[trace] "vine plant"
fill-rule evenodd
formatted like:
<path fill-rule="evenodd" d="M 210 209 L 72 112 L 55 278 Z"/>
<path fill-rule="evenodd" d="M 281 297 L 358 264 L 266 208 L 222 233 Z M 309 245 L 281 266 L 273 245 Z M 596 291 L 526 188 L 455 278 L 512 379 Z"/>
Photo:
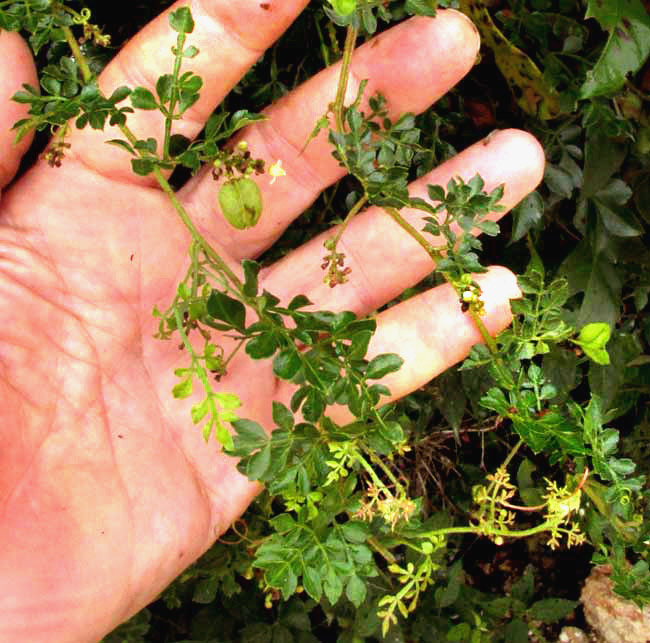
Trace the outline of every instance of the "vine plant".
<path fill-rule="evenodd" d="M 400 368 L 402 360 L 396 353 L 365 357 L 376 322 L 347 312 L 314 311 L 303 294 L 286 303 L 258 287 L 259 263 L 243 260 L 240 278 L 200 233 L 168 182 L 169 173 L 181 166 L 193 172 L 211 163 L 215 180 L 226 177 L 218 193 L 222 214 L 235 228 L 253 227 L 263 214 L 262 197 L 253 177 L 269 171 L 274 180 L 284 174 L 280 163 L 267 169 L 243 141 L 232 150 L 221 146 L 233 133 L 264 117 L 247 111 L 217 112 L 209 120 L 200 140 L 190 141 L 174 132 L 175 124 L 198 99 L 203 80 L 191 71 L 193 18 L 186 6 L 171 12 L 168 22 L 177 35 L 169 72 L 158 79 L 154 92 L 144 87 L 119 87 L 109 96 L 103 95 L 80 42 L 86 40 L 105 47 L 110 38 L 90 21 L 90 12 L 62 0 L 1 0 L 0 29 L 27 31 L 34 53 L 49 44 L 67 43 L 69 54 L 54 56 L 41 71 L 41 91 L 26 84 L 13 100 L 29 105 L 29 115 L 14 125 L 19 140 L 32 130 L 50 129 L 54 137 L 43 157 L 54 167 L 65 161 L 70 127 L 103 129 L 107 122 L 120 128 L 123 138 L 106 141 L 130 154 L 134 173 L 155 178 L 190 233 L 189 266 L 172 302 L 152 312 L 160 320 L 157 337 L 166 342 L 178 337 L 188 359 L 172 392 L 177 399 L 199 396 L 191 409 L 191 421 L 200 427 L 206 440 L 216 438 L 246 476 L 266 483 L 268 525 L 254 534 L 240 524 L 235 529 L 253 555 L 243 575 L 258 573 L 270 601 L 304 590 L 312 599 L 336 604 L 344 594 L 357 607 L 367 599 L 369 579 L 382 575 L 383 594 L 373 594 L 384 635 L 399 618 L 414 611 L 424 591 L 443 578 L 451 540 L 463 534 L 483 535 L 497 544 L 545 532 L 550 548 L 585 543 L 591 524 L 600 520 L 599 559 L 624 559 L 625 548 L 638 550 L 644 537 L 638 499 L 643 483 L 631 460 L 615 457 L 618 432 L 607 428 L 596 396 L 581 405 L 563 399 L 539 361 L 554 346 L 571 344 L 584 358 L 607 364 L 608 324 L 586 324 L 579 333 L 565 321 L 566 283 L 558 279 L 549 282 L 532 245 L 530 266 L 519 282 L 526 298 L 513 302 L 514 324 L 494 340 L 483 325 L 482 292 L 474 275 L 485 271 L 477 255 L 482 246 L 476 234 L 496 235 L 500 228 L 486 216 L 499 210 L 502 186 L 487 194 L 481 177 L 428 186 L 428 200 L 410 197 L 407 186 L 414 157 L 423 151 L 414 115 L 405 114 L 391 121 L 382 95 L 369 96 L 364 112 L 365 80 L 352 104 L 344 104 L 352 55 L 360 32 L 375 33 L 378 20 L 391 21 L 390 5 L 399 4 L 397 14 L 435 15 L 435 3 L 421 0 L 391 3 L 362 0 L 327 0 L 324 10 L 334 23 L 347 29 L 337 94 L 311 135 L 327 128 L 335 159 L 358 181 L 344 221 L 325 243 L 324 281 L 334 288 L 353 278 L 337 245 L 351 219 L 369 205 L 379 206 L 429 254 L 437 272 L 458 292 L 459 306 L 473 318 L 485 341 L 473 348 L 462 369 L 482 369 L 491 385 L 481 400 L 482 407 L 499 415 L 518 438 L 502 464 L 473 490 L 473 506 L 464 525 L 425 516 L 420 498 L 411 498 L 407 484 L 394 465 L 394 458 L 410 450 L 409 427 L 394 405 L 381 402 L 390 392 L 379 380 Z M 296 385 L 289 407 L 273 402 L 273 428 L 236 416 L 240 399 L 218 386 L 234 354 L 243 349 L 251 359 L 272 359 L 274 375 Z M 524 447 L 565 468 L 566 475 L 545 481 L 533 500 L 512 482 L 510 467 Z M 133 110 L 159 111 L 165 119 L 164 140 L 139 139 L 128 125 Z M 340 425 L 327 414 L 329 405 L 345 405 L 355 419 Z M 406 207 L 423 212 L 422 225 L 412 225 L 399 212 Z M 236 343 L 227 354 L 214 331 L 226 332 Z M 582 508 L 585 495 L 591 500 L 587 519 Z"/>

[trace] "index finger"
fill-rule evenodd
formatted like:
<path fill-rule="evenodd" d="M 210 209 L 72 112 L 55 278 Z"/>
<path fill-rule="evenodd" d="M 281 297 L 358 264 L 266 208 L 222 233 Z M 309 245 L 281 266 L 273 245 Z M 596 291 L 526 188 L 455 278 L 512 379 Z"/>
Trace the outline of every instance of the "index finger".
<path fill-rule="evenodd" d="M 281 35 L 308 4 L 309 0 L 209 0 L 180 0 L 152 21 L 125 46 L 103 71 L 99 78 L 99 85 L 105 95 L 109 95 L 118 87 L 126 85 L 130 87 L 143 86 L 155 92 L 156 82 L 160 76 L 172 71 L 174 57 L 171 50 L 175 45 L 178 34 L 169 25 L 169 14 L 183 6 L 191 10 L 195 25 L 187 43 L 200 49 L 197 56 L 187 60 L 183 68 L 191 71 L 201 77 L 204 82 L 199 99 L 174 126 L 174 132 L 192 139 L 198 134 L 215 108 L 268 47 Z M 109 138 L 124 138 L 118 128 L 107 126 L 104 131 L 86 129 L 73 131 L 68 139 L 73 145 L 69 156 L 79 158 L 85 165 L 104 175 L 139 184 L 150 184 L 153 179 L 140 177 L 133 174 L 128 156 L 122 150 L 103 144 Z M 128 116 L 128 126 L 140 140 L 152 137 L 161 142 L 164 132 L 164 118 L 158 111 L 137 111 Z"/>

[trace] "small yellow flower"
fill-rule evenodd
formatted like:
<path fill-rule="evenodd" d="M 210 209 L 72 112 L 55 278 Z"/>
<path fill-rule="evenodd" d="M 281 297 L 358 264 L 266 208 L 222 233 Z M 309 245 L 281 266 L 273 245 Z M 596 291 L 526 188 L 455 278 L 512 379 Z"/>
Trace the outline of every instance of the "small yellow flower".
<path fill-rule="evenodd" d="M 269 173 L 272 177 L 270 183 L 271 185 L 275 182 L 277 178 L 282 176 L 286 176 L 286 171 L 282 167 L 282 162 L 283 161 L 279 160 L 269 167 Z"/>

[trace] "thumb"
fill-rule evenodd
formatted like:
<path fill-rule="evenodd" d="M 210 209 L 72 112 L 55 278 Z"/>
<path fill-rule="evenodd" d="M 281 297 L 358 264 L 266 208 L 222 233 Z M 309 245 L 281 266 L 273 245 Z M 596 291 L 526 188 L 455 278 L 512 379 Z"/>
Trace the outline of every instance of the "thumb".
<path fill-rule="evenodd" d="M 34 86 L 38 84 L 36 70 L 32 56 L 27 44 L 20 35 L 12 32 L 0 31 L 0 60 L 10 64 L 3 64 L 0 69 L 0 189 L 5 187 L 11 180 L 17 172 L 21 158 L 27 150 L 32 140 L 32 134 L 28 135 L 19 144 L 14 144 L 15 133 L 11 128 L 16 121 L 27 116 L 29 106 L 11 101 L 11 96 L 20 89 L 23 83 L 28 83 Z"/>

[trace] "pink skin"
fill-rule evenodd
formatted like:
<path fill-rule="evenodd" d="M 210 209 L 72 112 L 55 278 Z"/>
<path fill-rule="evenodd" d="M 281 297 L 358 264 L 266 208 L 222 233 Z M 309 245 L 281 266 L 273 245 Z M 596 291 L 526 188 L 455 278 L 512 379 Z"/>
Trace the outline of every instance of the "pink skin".
<path fill-rule="evenodd" d="M 115 133 L 75 132 L 71 154 L 57 170 L 39 162 L 6 190 L 0 203 L 0 435 L 0 641 L 61 642 L 95 641 L 150 601 L 241 514 L 259 489 L 243 478 L 213 440 L 207 446 L 189 419 L 189 404 L 172 400 L 173 367 L 184 362 L 174 342 L 153 341 L 152 307 L 169 302 L 186 265 L 188 235 L 165 196 L 150 181 L 131 175 L 127 156 L 101 142 Z M 304 155 L 298 154 L 316 118 L 333 97 L 336 69 L 328 69 L 268 109 L 269 121 L 244 133 L 253 150 L 270 163 L 281 157 L 288 174 L 271 185 L 262 180 L 266 206 L 260 227 L 239 234 L 226 226 L 217 213 L 215 184 L 200 174 L 179 193 L 202 232 L 234 266 L 243 256 L 257 256 L 324 188 L 342 176 L 322 140 L 315 140 Z M 263 273 L 264 286 L 286 299 L 303 291 L 322 307 L 368 313 L 420 279 L 431 267 L 420 249 L 380 212 L 368 210 L 354 222 L 343 241 L 353 269 L 351 283 L 331 291 L 321 285 L 321 242 L 308 244 Z M 454 11 L 441 11 L 436 19 L 412 19 L 363 46 L 354 60 L 351 92 L 362 77 L 386 95 L 392 112 L 424 110 L 470 70 L 478 49 L 478 36 L 468 20 Z M 271 0 L 268 12 L 255 0 L 183 0 L 192 9 L 197 25 L 191 41 L 203 51 L 191 65 L 206 80 L 202 98 L 179 130 L 191 137 L 198 132 L 208 114 L 264 49 L 270 46 L 307 4 L 307 0 Z M 479 336 L 449 289 L 442 286 L 380 314 L 371 352 L 397 351 L 405 355 L 405 368 L 388 382 L 395 395 L 404 395 L 462 358 Z M 433 172 L 426 182 L 445 182 L 449 176 L 483 173 L 489 188 L 506 183 L 505 205 L 512 207 L 540 182 L 544 157 L 536 140 L 522 132 L 508 130 L 473 146 Z M 26 145 L 13 147 L 8 129 L 25 111 L 7 100 L 25 82 L 36 84 L 33 62 L 18 35 L 0 33 L 0 58 L 13 61 L 0 74 L 0 181 L 9 185 Z M 127 45 L 101 76 L 102 87 L 153 83 L 167 69 L 171 34 L 164 14 Z M 274 380 L 268 363 L 250 363 L 243 354 L 234 361 L 221 389 L 239 394 L 244 404 L 240 414 L 269 426 L 271 399 L 288 399 L 290 388 Z M 508 299 L 519 294 L 512 274 L 497 267 L 483 277 L 489 330 L 496 333 L 510 322 Z M 160 136 L 161 121 L 142 111 L 131 124 L 139 137 Z"/>

